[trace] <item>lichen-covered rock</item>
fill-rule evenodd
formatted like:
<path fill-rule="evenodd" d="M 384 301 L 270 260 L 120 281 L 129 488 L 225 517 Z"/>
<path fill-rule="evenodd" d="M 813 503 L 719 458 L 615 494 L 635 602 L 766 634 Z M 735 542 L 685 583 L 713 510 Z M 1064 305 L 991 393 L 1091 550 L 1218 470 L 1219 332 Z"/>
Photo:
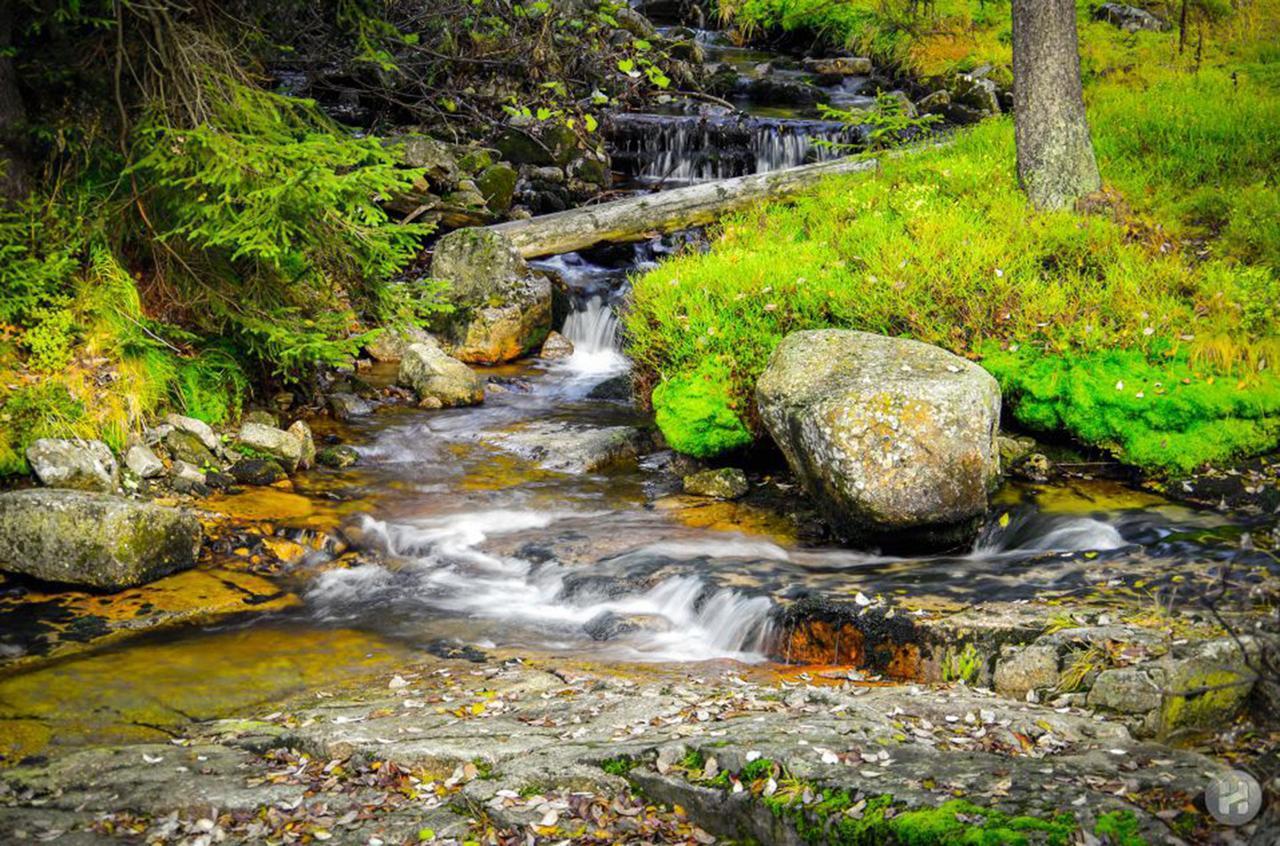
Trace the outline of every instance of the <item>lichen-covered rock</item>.
<path fill-rule="evenodd" d="M 399 362 L 403 357 L 404 351 L 410 346 L 416 343 L 431 343 L 435 341 L 429 333 L 417 327 L 385 328 L 365 345 L 365 352 L 377 362 Z"/>
<path fill-rule="evenodd" d="M 436 400 L 443 407 L 474 405 L 484 400 L 484 381 L 469 366 L 447 354 L 437 346 L 429 344 L 416 344 L 409 348 L 402 359 L 398 375 L 398 383 L 414 389 L 422 400 Z"/>
<path fill-rule="evenodd" d="M 207 450 L 216 451 L 220 444 L 218 436 L 208 424 L 195 418 L 174 414 L 168 414 L 165 421 L 176 430 L 188 432 L 196 436 Z"/>
<path fill-rule="evenodd" d="M 756 386 L 757 405 L 763 423 L 784 454 L 793 471 L 839 531 L 851 538 L 898 537 L 921 543 L 953 542 L 966 536 L 986 509 L 988 494 L 1000 476 L 997 443 L 1001 395 L 995 379 L 978 366 L 937 347 L 918 342 L 847 330 L 817 330 L 792 333 L 777 347 Z"/>
<path fill-rule="evenodd" d="M 74 584 L 104 590 L 117 590 L 140 584 L 194 564 L 203 537 L 199 521 L 191 513 L 152 504 L 135 502 L 108 494 L 61 490 L 23 490 L 0 494 L 0 569 L 54 582 Z"/>
<path fill-rule="evenodd" d="M 243 423 L 251 422 L 274 427 L 279 427 L 279 418 L 273 412 L 263 409 L 253 409 L 245 413 L 240 421 Z"/>
<path fill-rule="evenodd" d="M 997 661 L 993 682 L 995 690 L 1003 695 L 1022 699 L 1029 690 L 1041 690 L 1053 687 L 1058 684 L 1060 660 L 1056 648 L 1044 644 L 1012 648 Z"/>
<path fill-rule="evenodd" d="M 68 488 L 83 490 L 111 491 L 116 488 L 118 481 L 118 465 L 109 447 L 101 441 L 92 440 L 42 438 L 33 442 L 26 450 L 26 458 L 36 476 L 42 484 L 49 487 Z"/>
<path fill-rule="evenodd" d="M 165 444 L 174 460 L 187 462 L 198 467 L 206 467 L 215 465 L 217 461 L 216 457 L 212 451 L 206 447 L 202 439 L 196 434 L 190 431 L 176 428 L 169 432 L 165 439 Z"/>
<path fill-rule="evenodd" d="M 1238 641 L 1233 638 L 1223 638 L 1196 645 L 1186 656 L 1168 657 L 1162 663 L 1165 695 L 1160 705 L 1160 732 L 1164 735 L 1219 727 L 1229 724 L 1244 706 L 1257 680 L 1257 675 L 1241 647 L 1251 650 L 1258 649 L 1252 638 L 1244 637 Z M 1257 652 L 1250 658 L 1255 667 L 1259 665 Z"/>
<path fill-rule="evenodd" d="M 164 473 L 165 466 L 152 450 L 144 444 L 136 444 L 127 450 L 124 458 L 126 466 L 138 477 L 145 479 L 158 477 Z"/>
<path fill-rule="evenodd" d="M 353 465 L 359 460 L 359 454 L 353 447 L 343 445 L 325 447 L 317 452 L 317 463 L 328 467 L 340 469 Z"/>
<path fill-rule="evenodd" d="M 310 427 L 302 420 L 297 420 L 285 430 L 296 437 L 301 443 L 301 453 L 298 465 L 300 469 L 309 469 L 315 464 L 316 450 L 314 438 Z"/>
<path fill-rule="evenodd" d="M 574 344 L 558 332 L 552 331 L 542 345 L 539 356 L 544 359 L 560 359 L 572 356 L 574 352 Z"/>
<path fill-rule="evenodd" d="M 1086 699 L 1088 706 L 1128 714 L 1145 714 L 1159 707 L 1162 699 L 1161 689 L 1145 669 L 1137 667 L 1123 667 L 1103 670 L 1093 682 Z"/>
<path fill-rule="evenodd" d="M 727 467 L 723 468 L 703 470 L 684 477 L 683 488 L 685 492 L 693 495 L 728 500 L 739 499 L 749 491 L 749 485 L 746 477 L 741 469 Z"/>
<path fill-rule="evenodd" d="M 273 427 L 252 423 L 247 423 L 242 425 L 237 437 L 237 443 L 245 452 L 259 456 L 268 456 L 279 461 L 286 471 L 291 473 L 296 470 L 302 458 L 303 452 L 303 441 L 293 433 Z"/>
<path fill-rule="evenodd" d="M 463 229 L 448 234 L 437 243 L 432 265 L 432 277 L 450 282 L 450 294 L 457 309 L 444 339 L 452 355 L 465 362 L 491 364 L 515 359 L 537 348 L 550 332 L 552 301 L 551 283 L 545 276 L 532 270 L 504 235 L 482 229 Z"/>
<path fill-rule="evenodd" d="M 949 93 L 951 102 L 974 110 L 983 116 L 999 114 L 1001 110 L 998 87 L 994 81 L 974 74 L 961 73 L 955 76 L 951 82 Z"/>

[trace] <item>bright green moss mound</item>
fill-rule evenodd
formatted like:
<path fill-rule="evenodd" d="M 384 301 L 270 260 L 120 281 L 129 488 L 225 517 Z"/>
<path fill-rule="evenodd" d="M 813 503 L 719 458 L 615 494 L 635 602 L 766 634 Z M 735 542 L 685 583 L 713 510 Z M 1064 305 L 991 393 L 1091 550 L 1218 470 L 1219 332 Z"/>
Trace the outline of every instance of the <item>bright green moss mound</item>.
<path fill-rule="evenodd" d="M 1176 471 L 1274 448 L 1279 439 L 1276 364 L 1280 357 L 1280 281 L 1268 221 L 1254 215 L 1273 206 L 1269 192 L 1280 177 L 1280 92 L 1264 73 L 1205 69 L 1198 77 L 1172 76 L 1143 91 L 1110 85 L 1091 90 L 1093 125 L 1105 180 L 1123 189 L 1127 209 L 1093 214 L 1031 212 L 1016 182 L 1011 121 L 992 120 L 958 136 L 950 146 L 887 159 L 878 172 L 826 181 L 790 205 L 766 205 L 725 220 L 710 252 L 675 257 L 635 281 L 626 318 L 629 353 L 641 370 L 663 381 L 653 398 L 660 425 L 676 449 L 702 456 L 747 442 L 742 423 L 753 425 L 753 386 L 775 346 L 793 330 L 840 327 L 915 338 L 985 362 L 1003 383 L 1015 416 L 1026 424 L 1067 433 L 1146 469 Z M 1170 248 L 1169 233 L 1190 239 L 1222 234 L 1201 250 Z"/>
<path fill-rule="evenodd" d="M 1188 472 L 1205 461 L 1219 461 L 1268 449 L 1280 440 L 1280 380 L 1270 372 L 1244 379 L 1203 376 L 1183 356 L 1152 364 L 1143 354 L 1129 350 L 1079 355 L 1052 356 L 1024 349 L 1014 352 L 997 352 L 983 360 L 984 366 L 997 377 L 1019 423 L 1044 431 L 1067 430 L 1089 443 L 1106 447 L 1126 462 L 1140 467 Z"/>
<path fill-rule="evenodd" d="M 714 368 L 704 366 L 687 375 L 664 382 L 656 387 L 652 396 L 656 422 L 669 444 L 678 451 L 698 457 L 707 457 L 752 443 L 752 435 L 735 410 L 731 383 Z"/>

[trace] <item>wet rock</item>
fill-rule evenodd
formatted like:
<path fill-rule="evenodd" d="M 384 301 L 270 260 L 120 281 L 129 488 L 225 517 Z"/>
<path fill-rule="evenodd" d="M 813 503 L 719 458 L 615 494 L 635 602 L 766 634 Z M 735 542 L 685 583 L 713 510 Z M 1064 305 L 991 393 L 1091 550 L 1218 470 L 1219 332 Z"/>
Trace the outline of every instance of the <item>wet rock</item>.
<path fill-rule="evenodd" d="M 127 468 L 140 478 L 146 479 L 158 477 L 165 472 L 165 466 L 152 450 L 144 444 L 138 444 L 128 448 L 124 458 Z"/>
<path fill-rule="evenodd" d="M 694 39 L 685 39 L 670 44 L 667 48 L 668 55 L 674 59 L 696 65 L 704 64 L 706 56 L 704 48 Z"/>
<path fill-rule="evenodd" d="M 199 436 L 189 431 L 180 429 L 174 429 L 165 437 L 165 444 L 172 458 L 177 461 L 187 462 L 198 467 L 207 467 L 216 465 L 217 459 L 213 452 L 207 448 Z"/>
<path fill-rule="evenodd" d="M 1094 10 L 1093 16 L 1095 20 L 1107 22 L 1127 32 L 1135 32 L 1141 30 L 1160 32 L 1168 31 L 1173 28 L 1169 22 L 1143 9 L 1133 6 L 1115 3 L 1104 3 Z"/>
<path fill-rule="evenodd" d="M 870 74 L 873 68 L 871 59 L 866 57 L 843 56 L 830 58 L 809 58 L 804 60 L 804 68 L 811 73 L 821 76 L 864 76 Z"/>
<path fill-rule="evenodd" d="M 685 492 L 694 495 L 729 500 L 737 499 L 748 494 L 749 484 L 744 472 L 736 468 L 719 468 L 705 470 L 685 476 L 683 480 L 683 488 Z"/>
<path fill-rule="evenodd" d="M 335 419 L 346 421 L 371 414 L 374 407 L 367 401 L 352 393 L 344 392 L 339 392 L 329 395 L 328 403 Z"/>
<path fill-rule="evenodd" d="M 449 233 L 437 243 L 432 264 L 432 277 L 450 281 L 450 294 L 459 310 L 451 321 L 446 340 L 453 355 L 464 362 L 489 364 L 512 360 L 538 347 L 551 329 L 552 294 L 550 280 L 533 271 L 508 240 L 498 233 L 479 229 L 464 229 Z"/>
<path fill-rule="evenodd" d="M 278 462 L 273 459 L 253 458 L 246 457 L 235 463 L 231 468 L 230 472 L 235 481 L 241 484 L 257 486 L 267 486 L 275 484 L 288 478 L 287 474 Z"/>
<path fill-rule="evenodd" d="M 782 78 L 767 74 L 750 81 L 748 92 L 752 100 L 763 105 L 809 105 L 818 101 L 822 96 L 822 91 L 818 87 L 796 79 Z"/>
<path fill-rule="evenodd" d="M 316 447 L 313 434 L 307 423 L 302 420 L 297 420 L 285 430 L 301 441 L 301 453 L 298 465 L 299 469 L 307 470 L 314 466 L 316 454 Z"/>
<path fill-rule="evenodd" d="M 1102 708 L 1126 714 L 1144 714 L 1160 707 L 1162 697 L 1160 688 L 1147 672 L 1139 668 L 1116 668 L 1104 670 L 1095 679 L 1086 699 L 1087 704 L 1094 708 Z"/>
<path fill-rule="evenodd" d="M 944 114 L 948 106 L 951 106 L 951 97 L 949 92 L 944 89 L 933 92 L 920 99 L 916 105 L 919 112 L 926 114 Z"/>
<path fill-rule="evenodd" d="M 574 344 L 558 332 L 552 331 L 544 342 L 539 354 L 542 359 L 560 359 L 572 356 L 574 352 Z"/>
<path fill-rule="evenodd" d="M 1001 468 L 1010 468 L 1024 458 L 1031 454 L 1036 445 L 1034 439 L 1026 436 L 1014 437 L 1001 434 L 997 439 Z"/>
<path fill-rule="evenodd" d="M 415 344 L 407 350 L 398 374 L 398 383 L 413 388 L 422 400 L 435 400 L 445 407 L 472 405 L 482 402 L 484 398 L 484 380 L 463 362 L 449 356 L 437 346 L 426 344 Z"/>
<path fill-rule="evenodd" d="M 170 483 L 175 491 L 179 493 L 201 496 L 208 496 L 209 490 L 205 471 L 198 466 L 185 460 L 178 459 L 174 461 L 170 469 Z"/>
<path fill-rule="evenodd" d="M 404 164 L 409 167 L 425 169 L 427 178 L 434 187 L 447 188 L 456 185 L 460 177 L 456 155 L 450 145 L 427 136 L 415 135 L 406 135 L 388 142 L 395 145 Z"/>
<path fill-rule="evenodd" d="M 432 343 L 434 340 L 430 334 L 418 327 L 392 328 L 388 327 L 384 329 L 365 345 L 365 352 L 377 362 L 397 362 L 401 360 L 406 349 L 414 343 Z"/>
<path fill-rule="evenodd" d="M 649 19 L 639 12 L 624 5 L 613 14 L 620 28 L 637 38 L 652 40 L 657 36 L 657 29 Z"/>
<path fill-rule="evenodd" d="M 176 430 L 187 432 L 197 437 L 207 450 L 216 451 L 220 445 L 219 437 L 208 424 L 195 418 L 174 414 L 168 414 L 165 421 Z"/>
<path fill-rule="evenodd" d="M 583 625 L 583 631 L 596 641 L 608 641 L 640 632 L 662 633 L 672 630 L 671 622 L 663 616 L 654 614 L 622 614 L 611 611 L 603 611 Z"/>
<path fill-rule="evenodd" d="M 593 387 L 587 395 L 589 399 L 612 400 L 621 400 L 628 401 L 632 398 L 631 387 L 631 379 L 629 374 L 621 374 L 605 380 Z"/>
<path fill-rule="evenodd" d="M 793 332 L 778 346 L 755 387 L 760 416 L 798 478 L 839 530 L 851 538 L 905 536 L 918 543 L 949 543 L 968 536 L 987 507 L 987 495 L 999 477 L 999 460 L 995 440 L 999 422 L 1000 390 L 994 379 L 979 366 L 939 348 L 913 341 L 843 330 Z"/>
<path fill-rule="evenodd" d="M 581 426 L 565 423 L 534 423 L 510 432 L 498 433 L 492 436 L 498 445 L 528 459 L 536 461 L 547 469 L 568 473 L 596 472 L 621 463 L 634 461 L 645 446 L 646 439 L 643 432 L 633 427 L 624 426 L 602 427 Z"/>
<path fill-rule="evenodd" d="M 147 503 L 135 502 L 107 494 L 62 490 L 24 490 L 0 494 L 0 568 L 48 581 L 74 584 L 104 590 L 117 590 L 140 584 L 174 571 L 193 566 L 203 537 L 200 523 L 191 513 Z"/>
<path fill-rule="evenodd" d="M 1016 476 L 1033 482 L 1042 483 L 1048 480 L 1053 471 L 1053 465 L 1048 457 L 1041 453 L 1032 453 L 1016 463 L 1012 466 L 1012 474 Z"/>
<path fill-rule="evenodd" d="M 249 454 L 274 458 L 290 473 L 297 469 L 303 455 L 303 444 L 301 439 L 292 433 L 276 428 L 253 423 L 246 423 L 241 426 L 237 436 L 237 444 Z"/>
<path fill-rule="evenodd" d="M 323 448 L 318 451 L 316 459 L 318 464 L 333 468 L 341 469 L 355 464 L 359 458 L 359 454 L 354 448 L 344 445 L 337 445 Z"/>
<path fill-rule="evenodd" d="M 118 483 L 118 465 L 109 447 L 101 441 L 92 440 L 42 438 L 33 442 L 26 450 L 26 458 L 34 473 L 42 484 L 49 487 L 104 491 L 113 491 Z"/>
<path fill-rule="evenodd" d="M 955 76 L 951 82 L 949 92 L 952 103 L 970 108 L 984 116 L 997 114 L 1001 112 L 998 87 L 994 81 L 976 75 L 962 73 Z"/>

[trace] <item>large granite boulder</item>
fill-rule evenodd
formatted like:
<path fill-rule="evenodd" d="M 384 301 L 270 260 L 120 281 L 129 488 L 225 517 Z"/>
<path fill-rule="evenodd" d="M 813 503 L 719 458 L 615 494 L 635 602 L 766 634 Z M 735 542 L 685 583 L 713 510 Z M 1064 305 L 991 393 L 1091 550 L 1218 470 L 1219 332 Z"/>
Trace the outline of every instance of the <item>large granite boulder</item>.
<path fill-rule="evenodd" d="M 998 434 L 1001 395 L 996 381 L 979 366 L 939 348 L 914 341 L 846 330 L 820 330 L 792 333 L 777 347 L 756 386 L 757 403 L 761 419 L 803 484 L 842 534 L 851 539 L 880 539 L 935 544 L 953 543 L 967 536 L 987 507 L 987 496 L 999 477 Z"/>
<path fill-rule="evenodd" d="M 435 400 L 443 407 L 474 405 L 482 402 L 484 398 L 484 380 L 464 363 L 448 355 L 437 344 L 414 344 L 406 350 L 399 369 L 398 382 L 415 390 L 422 401 Z"/>
<path fill-rule="evenodd" d="M 437 243 L 432 264 L 432 277 L 450 282 L 450 295 L 457 309 L 443 340 L 452 355 L 464 362 L 490 364 L 512 360 L 538 348 L 551 330 L 552 294 L 550 280 L 544 275 L 533 271 L 505 236 L 483 229 L 462 229 L 448 234 Z"/>
<path fill-rule="evenodd" d="M 30 444 L 26 451 L 26 458 L 36 476 L 42 484 L 51 487 L 104 491 L 114 491 L 118 482 L 118 465 L 109 447 L 101 441 L 93 440 L 41 438 Z"/>
<path fill-rule="evenodd" d="M 35 489 L 0 493 L 0 569 L 52 582 L 73 584 L 101 590 L 118 590 L 144 583 L 177 570 L 189 568 L 195 563 L 202 539 L 202 527 L 190 512 L 125 499 L 110 494 L 64 490 Z"/>

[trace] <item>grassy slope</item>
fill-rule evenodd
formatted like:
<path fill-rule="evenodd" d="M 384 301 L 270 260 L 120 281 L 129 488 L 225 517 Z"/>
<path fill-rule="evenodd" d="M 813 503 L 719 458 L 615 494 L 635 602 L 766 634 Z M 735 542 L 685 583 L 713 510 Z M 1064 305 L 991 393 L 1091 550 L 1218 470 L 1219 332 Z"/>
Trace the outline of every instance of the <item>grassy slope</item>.
<path fill-rule="evenodd" d="M 1270 448 L 1280 439 L 1280 378 L 1263 364 L 1280 352 L 1275 327 L 1280 308 L 1277 182 L 1280 176 L 1280 49 L 1275 48 L 1279 3 L 1265 0 L 1216 33 L 1204 70 L 1190 74 L 1171 56 L 1176 34 L 1131 38 L 1113 30 L 1084 32 L 1086 54 L 1110 57 L 1104 73 L 1095 73 L 1086 96 L 1106 184 L 1123 196 L 1122 211 L 1088 216 L 1029 213 L 1015 183 L 1011 120 L 995 120 L 960 136 L 952 146 L 891 161 L 875 176 L 831 181 L 792 206 L 767 206 L 726 221 L 710 254 L 678 258 L 637 280 L 626 324 L 631 352 L 648 379 L 668 383 L 655 396 L 660 422 L 674 446 L 695 454 L 711 454 L 739 420 L 754 428 L 751 388 L 774 346 L 788 331 L 838 325 L 919 338 L 983 360 L 1001 381 L 1017 417 L 1031 426 L 1062 429 L 1146 468 L 1185 471 L 1197 464 Z"/>

